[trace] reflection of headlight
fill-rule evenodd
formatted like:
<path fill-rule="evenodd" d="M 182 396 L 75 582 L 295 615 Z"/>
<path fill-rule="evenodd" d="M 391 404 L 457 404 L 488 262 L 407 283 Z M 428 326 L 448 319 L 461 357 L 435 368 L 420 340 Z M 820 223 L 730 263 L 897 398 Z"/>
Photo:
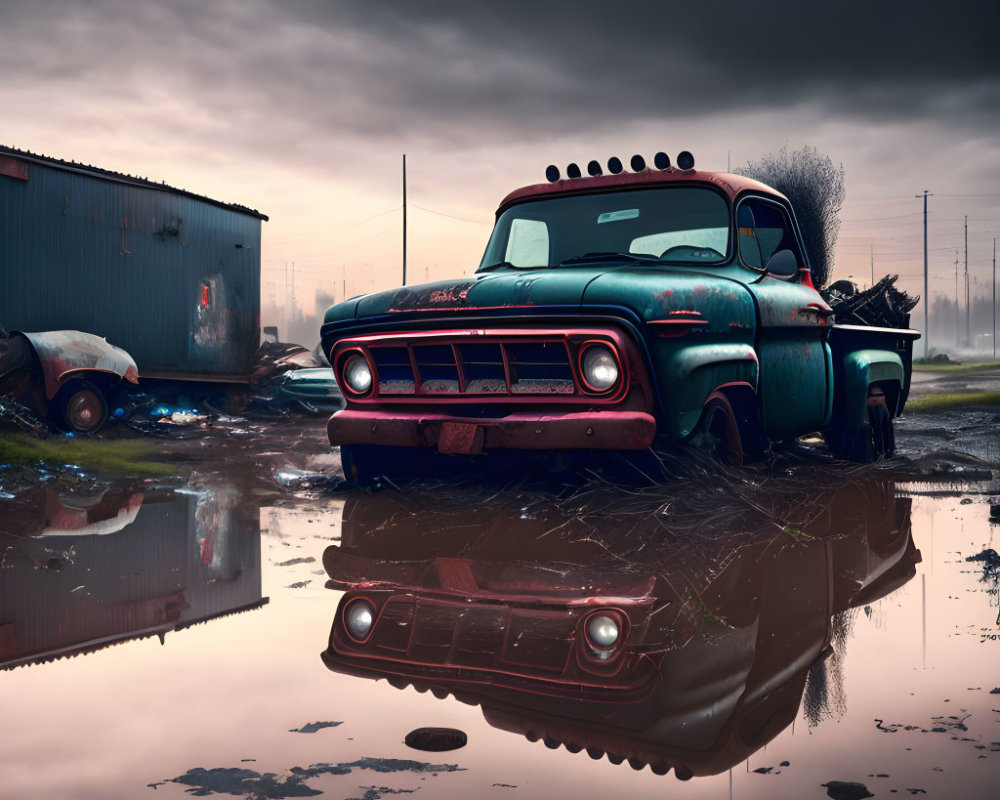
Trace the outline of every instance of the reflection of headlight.
<path fill-rule="evenodd" d="M 348 360 L 344 370 L 344 378 L 347 386 L 357 394 L 364 394 L 372 387 L 372 374 L 366 358 L 360 355 L 353 355 Z"/>
<path fill-rule="evenodd" d="M 586 632 L 591 643 L 598 648 L 611 648 L 617 643 L 620 635 L 619 623 L 611 615 L 601 614 L 595 614 L 589 618 L 586 624 Z"/>
<path fill-rule="evenodd" d="M 374 607 L 366 600 L 358 599 L 351 602 L 344 611 L 344 623 L 352 637 L 358 640 L 364 640 L 371 631 L 374 620 Z"/>
<path fill-rule="evenodd" d="M 603 391 L 609 389 L 619 380 L 619 369 L 617 361 L 613 354 L 607 347 L 600 345 L 592 345 L 585 351 L 582 361 L 582 368 L 584 380 L 590 388 L 596 391 Z"/>

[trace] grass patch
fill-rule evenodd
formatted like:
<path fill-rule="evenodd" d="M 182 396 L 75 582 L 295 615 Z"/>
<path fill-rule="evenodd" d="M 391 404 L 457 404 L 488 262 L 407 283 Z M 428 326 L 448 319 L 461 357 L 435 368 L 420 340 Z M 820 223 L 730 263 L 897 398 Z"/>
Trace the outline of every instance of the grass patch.
<path fill-rule="evenodd" d="M 959 374 L 968 374 L 1000 368 L 1000 361 L 990 361 L 965 364 L 955 364 L 915 363 L 911 366 L 914 372 L 931 372 L 954 375 Z"/>
<path fill-rule="evenodd" d="M 154 477 L 176 474 L 176 467 L 151 460 L 157 457 L 156 448 L 147 442 L 139 440 L 123 440 L 111 441 L 92 438 L 61 438 L 39 439 L 23 434 L 5 435 L 0 441 L 0 463 L 27 465 L 42 463 L 52 466 L 72 464 L 88 472 L 117 476 Z"/>
<path fill-rule="evenodd" d="M 908 402 L 904 411 L 912 413 L 933 412 L 973 406 L 985 406 L 1000 405 L 1000 392 L 952 392 L 932 395 Z"/>

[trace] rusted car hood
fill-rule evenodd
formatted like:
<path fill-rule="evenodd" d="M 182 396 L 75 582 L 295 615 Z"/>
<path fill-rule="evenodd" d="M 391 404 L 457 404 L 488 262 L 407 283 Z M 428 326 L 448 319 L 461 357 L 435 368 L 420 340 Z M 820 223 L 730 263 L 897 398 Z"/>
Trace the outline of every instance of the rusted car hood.
<path fill-rule="evenodd" d="M 14 332 L 28 340 L 39 359 L 44 376 L 46 396 L 50 399 L 55 396 L 64 380 L 73 373 L 79 371 L 98 371 L 110 373 L 134 383 L 138 383 L 137 363 L 125 350 L 110 344 L 103 338 L 93 334 L 72 330 L 62 330 L 31 333 L 19 331 Z"/>
<path fill-rule="evenodd" d="M 532 270 L 507 270 L 399 288 L 364 296 L 335 305 L 328 310 L 324 322 L 331 323 L 408 312 L 437 312 L 478 311 L 493 309 L 529 309 L 533 307 L 579 307 L 585 303 L 603 305 L 610 303 L 621 306 L 623 300 L 642 318 L 659 318 L 665 308 L 683 307 L 685 300 L 690 306 L 704 292 L 720 293 L 740 307 L 752 309 L 752 300 L 746 290 L 719 269 L 718 275 L 673 267 L 658 269 L 640 269 L 602 264 L 598 266 L 572 267 Z"/>

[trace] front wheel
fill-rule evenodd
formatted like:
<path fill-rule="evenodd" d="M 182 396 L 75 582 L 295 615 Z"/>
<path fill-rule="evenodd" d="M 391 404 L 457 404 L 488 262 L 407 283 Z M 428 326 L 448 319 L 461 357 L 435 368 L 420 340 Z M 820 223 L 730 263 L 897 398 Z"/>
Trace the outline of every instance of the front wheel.
<path fill-rule="evenodd" d="M 716 458 L 724 463 L 734 466 L 741 466 L 747 458 L 736 412 L 726 395 L 721 392 L 715 392 L 708 399 L 704 407 L 701 424 L 701 431 L 704 443 Z"/>

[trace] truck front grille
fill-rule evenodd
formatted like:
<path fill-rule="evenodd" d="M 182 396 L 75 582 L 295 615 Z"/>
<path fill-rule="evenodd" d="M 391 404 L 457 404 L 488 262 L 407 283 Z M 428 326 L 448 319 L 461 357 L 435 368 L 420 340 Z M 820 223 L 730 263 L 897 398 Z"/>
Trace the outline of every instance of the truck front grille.
<path fill-rule="evenodd" d="M 506 399 L 531 400 L 578 397 L 585 399 L 618 400 L 624 394 L 628 380 L 623 338 L 616 331 L 571 330 L 567 331 L 485 331 L 360 337 L 339 342 L 331 355 L 339 381 L 344 363 L 351 354 L 363 354 L 373 371 L 373 389 L 367 396 L 351 398 L 359 402 L 380 398 L 397 400 L 472 397 L 485 401 Z M 623 366 L 618 384 L 604 393 L 586 391 L 579 375 L 580 352 L 595 343 L 610 348 Z"/>

